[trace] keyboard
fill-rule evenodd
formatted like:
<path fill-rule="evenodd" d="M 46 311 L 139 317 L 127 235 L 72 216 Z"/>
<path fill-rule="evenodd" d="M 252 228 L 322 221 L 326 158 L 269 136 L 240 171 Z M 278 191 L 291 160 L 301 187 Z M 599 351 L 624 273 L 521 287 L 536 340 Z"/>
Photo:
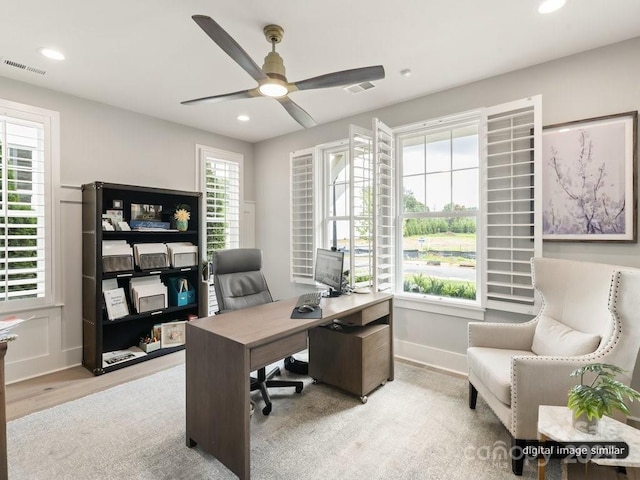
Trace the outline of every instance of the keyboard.
<path fill-rule="evenodd" d="M 311 292 L 300 295 L 295 307 L 296 309 L 302 305 L 310 305 L 315 307 L 319 306 L 322 296 L 321 292 Z"/>

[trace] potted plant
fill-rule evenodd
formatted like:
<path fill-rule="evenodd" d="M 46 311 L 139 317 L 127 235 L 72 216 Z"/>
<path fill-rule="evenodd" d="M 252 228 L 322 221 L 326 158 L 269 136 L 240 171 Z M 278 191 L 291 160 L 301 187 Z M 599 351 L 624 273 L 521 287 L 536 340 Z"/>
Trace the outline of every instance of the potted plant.
<path fill-rule="evenodd" d="M 624 371 L 620 368 L 612 364 L 592 363 L 578 368 L 571 372 L 571 376 L 580 377 L 580 383 L 570 389 L 568 397 L 568 407 L 573 413 L 573 421 L 574 427 L 581 431 L 592 434 L 597 433 L 599 420 L 605 415 L 610 415 L 614 410 L 618 410 L 627 415 L 631 414 L 624 401 L 631 402 L 635 399 L 640 399 L 640 393 L 616 379 L 616 375 Z M 585 383 L 585 374 L 595 374 L 595 378 L 589 383 Z"/>
<path fill-rule="evenodd" d="M 174 219 L 176 220 L 176 228 L 180 231 L 184 231 L 188 230 L 188 222 L 190 218 L 190 207 L 185 204 L 178 204 L 176 208 L 174 215 Z"/>

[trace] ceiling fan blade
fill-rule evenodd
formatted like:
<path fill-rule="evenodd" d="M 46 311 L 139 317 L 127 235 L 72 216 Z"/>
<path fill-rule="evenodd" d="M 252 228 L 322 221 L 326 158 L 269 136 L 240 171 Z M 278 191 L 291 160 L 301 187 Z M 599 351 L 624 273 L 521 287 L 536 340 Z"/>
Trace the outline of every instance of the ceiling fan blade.
<path fill-rule="evenodd" d="M 204 15 L 193 15 L 192 18 L 212 40 L 250 75 L 257 81 L 268 79 L 266 75 L 262 70 L 252 59 L 247 53 L 219 24 L 209 17 Z"/>
<path fill-rule="evenodd" d="M 302 90 L 326 88 L 341 86 L 352 85 L 368 81 L 372 81 L 384 78 L 386 74 L 382 65 L 365 67 L 331 73 L 293 83 L 298 90 Z"/>
<path fill-rule="evenodd" d="M 206 102 L 211 103 L 216 103 L 231 100 L 248 98 L 252 98 L 258 96 L 257 89 L 250 89 L 252 90 L 247 90 L 230 93 L 199 98 L 181 102 L 182 105 L 189 105 Z"/>
<path fill-rule="evenodd" d="M 316 126 L 316 122 L 313 119 L 307 112 L 294 102 L 286 96 L 283 97 L 275 98 L 296 121 L 301 125 L 306 128 Z"/>

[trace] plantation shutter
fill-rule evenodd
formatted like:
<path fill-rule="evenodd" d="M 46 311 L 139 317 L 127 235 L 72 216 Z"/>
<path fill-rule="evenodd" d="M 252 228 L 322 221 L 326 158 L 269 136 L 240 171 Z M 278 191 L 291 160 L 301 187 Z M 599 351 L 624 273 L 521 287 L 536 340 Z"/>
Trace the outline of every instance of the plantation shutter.
<path fill-rule="evenodd" d="M 485 135 L 485 186 L 483 190 L 485 205 L 486 266 L 485 270 L 486 304 L 488 308 L 531 314 L 536 310 L 534 290 L 532 284 L 531 257 L 540 256 L 542 251 L 541 220 L 541 176 L 540 172 L 541 138 L 541 96 L 488 108 L 484 119 Z"/>
<path fill-rule="evenodd" d="M 374 237 L 374 253 L 373 257 L 374 273 L 373 285 L 376 291 L 393 292 L 394 266 L 394 255 L 395 257 L 393 224 L 394 218 L 394 152 L 393 131 L 376 118 L 373 121 L 374 142 L 373 146 L 374 158 L 374 190 L 373 194 L 374 212 L 373 225 Z"/>
<path fill-rule="evenodd" d="M 204 213 L 205 218 L 206 258 L 210 259 L 213 251 L 221 249 L 239 248 L 240 244 L 241 186 L 241 156 L 227 152 L 208 150 L 202 150 L 204 172 L 204 200 L 205 204 Z M 218 309 L 213 282 L 211 278 L 207 289 L 208 299 L 208 314 L 213 315 Z"/>
<path fill-rule="evenodd" d="M 373 222 L 374 213 L 373 146 L 373 132 L 354 125 L 349 125 L 350 154 L 349 175 L 350 185 L 350 219 L 349 276 L 351 287 L 367 287 L 373 285 L 373 279 L 374 275 L 373 264 L 374 227 Z"/>
<path fill-rule="evenodd" d="M 297 152 L 293 152 L 290 157 L 290 203 L 291 207 L 290 218 L 291 225 L 290 250 L 290 276 L 292 281 L 313 282 L 315 241 L 314 227 L 315 218 L 314 211 L 315 207 L 314 188 L 315 177 L 314 172 L 314 160 L 313 149 L 308 149 Z"/>
<path fill-rule="evenodd" d="M 45 139 L 45 122 L 0 115 L 0 300 L 4 302 L 46 297 L 47 269 L 45 220 L 48 207 L 45 202 L 47 189 Z"/>

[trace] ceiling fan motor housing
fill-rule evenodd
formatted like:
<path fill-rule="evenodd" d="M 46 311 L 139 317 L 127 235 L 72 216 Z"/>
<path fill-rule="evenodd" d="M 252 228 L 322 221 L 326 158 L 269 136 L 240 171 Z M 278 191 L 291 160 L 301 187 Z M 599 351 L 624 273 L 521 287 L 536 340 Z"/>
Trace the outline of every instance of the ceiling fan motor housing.
<path fill-rule="evenodd" d="M 279 25 L 266 25 L 263 30 L 266 40 L 272 44 L 272 50 L 265 58 L 262 69 L 265 74 L 271 78 L 279 79 L 286 82 L 286 73 L 283 60 L 279 54 L 275 50 L 275 44 L 280 43 L 284 34 L 284 30 Z"/>
<path fill-rule="evenodd" d="M 271 78 L 276 78 L 286 82 L 286 73 L 284 65 L 283 60 L 280 55 L 276 51 L 272 51 L 265 57 L 264 64 L 262 68 L 265 74 Z"/>

